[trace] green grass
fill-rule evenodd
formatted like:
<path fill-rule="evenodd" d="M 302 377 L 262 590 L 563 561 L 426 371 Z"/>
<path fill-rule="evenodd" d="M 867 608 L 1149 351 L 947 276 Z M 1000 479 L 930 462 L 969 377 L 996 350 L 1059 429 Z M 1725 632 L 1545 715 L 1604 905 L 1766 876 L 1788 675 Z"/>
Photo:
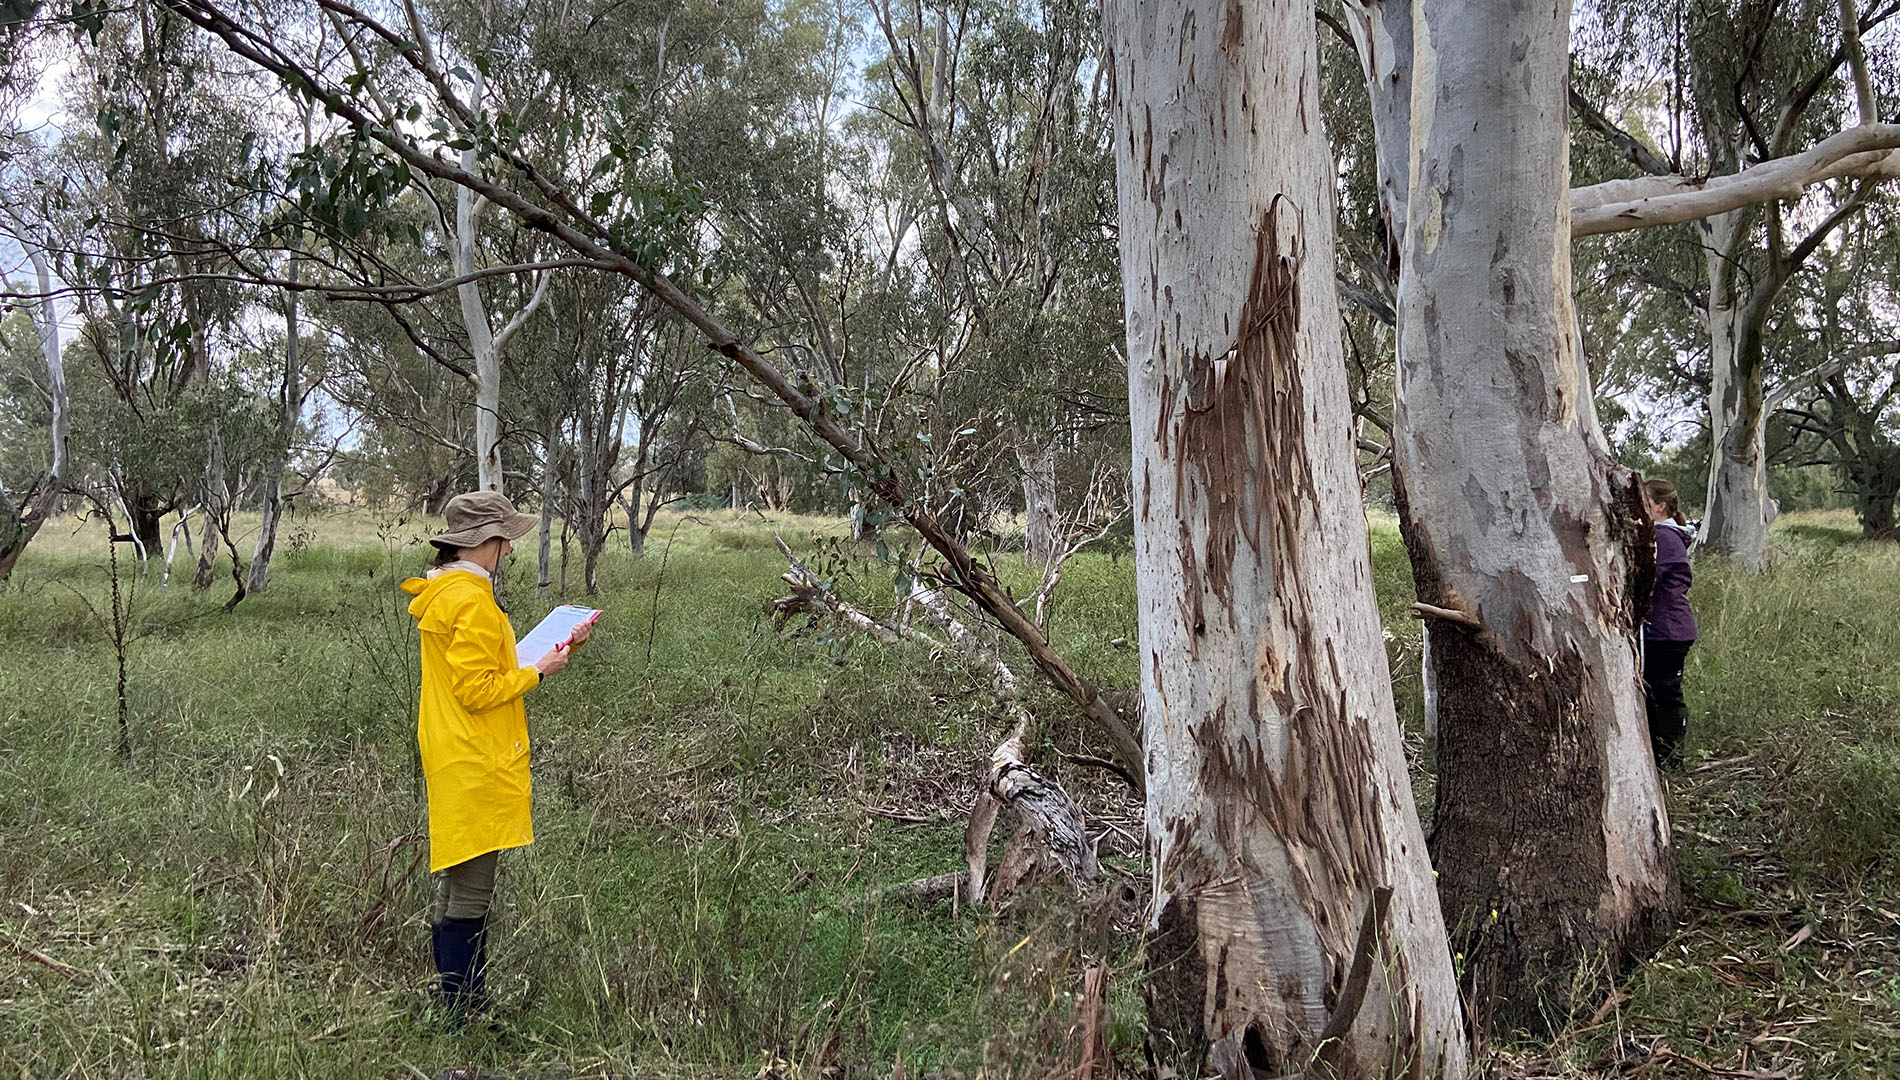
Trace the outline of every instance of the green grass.
<path fill-rule="evenodd" d="M 415 525 L 345 514 L 294 524 L 268 591 L 223 614 L 228 577 L 205 595 L 131 582 L 130 758 L 120 759 L 102 534 L 70 526 L 41 538 L 0 598 L 0 1076 L 262 1077 L 433 1076 L 452 1066 L 507 1068 L 528 1075 L 752 1075 L 774 1057 L 802 1067 L 1038 1075 L 1073 1059 L 1074 998 L 1087 963 L 1109 964 L 1111 1042 L 1130 1064 L 1139 1060 L 1138 912 L 1118 887 L 1141 882 L 1138 864 L 1109 857 L 1111 889 L 1080 906 L 1059 887 L 1032 893 L 1003 915 L 907 905 L 890 887 L 958 868 L 962 821 L 1002 722 L 990 712 L 981 677 L 929 657 L 772 625 L 782 563 L 761 520 L 717 512 L 662 517 L 641 560 L 614 549 L 602 564 L 602 633 L 528 703 L 535 744 L 537 844 L 503 858 L 495 984 L 508 1033 L 443 1036 L 428 1016 L 421 793 L 414 751 L 415 644 L 396 582 L 424 562 Z M 1599 1073 L 1658 1044 L 1723 1068 L 1802 1066 L 1802 1077 L 1899 1076 L 1900 746 L 1900 551 L 1837 538 L 1837 521 L 1789 516 L 1766 577 L 1698 568 L 1704 635 L 1689 665 L 1694 769 L 1673 791 L 1690 922 L 1620 985 L 1626 997 L 1593 1031 L 1581 1022 L 1550 1047 L 1498 1051 L 1502 1063 L 1539 1057 L 1555 1075 Z M 1050 638 L 1086 675 L 1124 691 L 1136 681 L 1131 559 L 1104 551 L 1073 561 L 1055 601 Z M 1403 550 L 1390 521 L 1375 521 L 1372 547 L 1401 715 L 1417 728 L 1418 644 Z M 1098 772 L 1066 766 L 1056 752 L 1092 749 L 1063 701 L 1035 687 L 1047 763 L 1096 816 L 1135 824 L 1137 809 Z M 840 540 L 841 522 L 789 518 L 776 527 L 866 605 L 889 604 L 893 570 Z M 508 582 L 518 630 L 561 597 L 535 595 L 528 556 Z M 997 568 L 1021 596 L 1032 583 L 1020 562 L 998 555 Z M 1665 1061 L 1651 1075 L 1700 1075 Z"/>

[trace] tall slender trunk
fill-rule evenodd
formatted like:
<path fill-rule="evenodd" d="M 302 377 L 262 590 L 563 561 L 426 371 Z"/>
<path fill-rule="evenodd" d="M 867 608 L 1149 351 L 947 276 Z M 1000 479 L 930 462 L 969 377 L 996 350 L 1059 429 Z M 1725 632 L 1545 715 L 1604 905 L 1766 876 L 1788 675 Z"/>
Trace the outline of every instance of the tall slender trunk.
<path fill-rule="evenodd" d="M 1669 822 L 1648 747 L 1636 660 L 1636 599 L 1653 558 L 1635 477 L 1611 460 L 1598 423 L 1571 305 L 1566 89 L 1569 6 L 1514 8 L 1425 0 L 1419 3 L 1355 3 L 1355 27 L 1373 96 L 1383 200 L 1397 241 L 1398 349 L 1394 485 L 1427 632 L 1428 723 L 1437 731 L 1438 778 L 1433 840 L 1442 903 L 1478 1000 L 1480 1025 L 1493 1018 L 1537 1022 L 1546 1004 L 1558 1007 L 1580 962 L 1623 957 L 1668 919 L 1678 900 Z"/>
<path fill-rule="evenodd" d="M 553 433 L 554 427 L 550 423 L 548 436 L 544 440 L 544 464 L 540 496 L 541 500 L 537 558 L 537 591 L 544 592 L 552 586 L 552 568 L 551 559 L 553 511 L 556 492 L 556 441 Z"/>
<path fill-rule="evenodd" d="M 606 464 L 600 451 L 600 440 L 603 435 L 596 424 L 583 419 L 583 442 L 579 483 L 578 525 L 582 547 L 584 588 L 588 595 L 596 594 L 598 586 L 598 565 L 607 541 L 613 509 L 609 478 L 605 473 Z"/>
<path fill-rule="evenodd" d="M 52 288 L 50 269 L 43 253 L 36 247 L 25 245 L 42 299 L 32 306 L 32 316 L 48 377 L 47 391 L 50 416 L 50 461 L 48 470 L 30 486 L 17 506 L 0 490 L 0 502 L 10 519 L 0 523 L 6 527 L 0 534 L 0 582 L 6 582 L 21 555 L 55 508 L 64 490 L 68 451 L 68 395 L 58 334 L 58 323 L 51 298 Z"/>
<path fill-rule="evenodd" d="M 1749 569 L 1761 569 L 1767 559 L 1767 507 L 1763 319 L 1766 305 L 1753 302 L 1755 289 L 1745 287 L 1738 261 L 1746 250 L 1754 211 L 1744 209 L 1704 220 L 1699 227 L 1704 239 L 1709 298 L 1707 318 L 1710 338 L 1711 384 L 1708 406 L 1710 425 L 1710 458 L 1707 494 L 1699 541 L 1704 550 L 1723 555 Z"/>
<path fill-rule="evenodd" d="M 475 365 L 476 386 L 475 441 L 479 489 L 501 491 L 504 487 L 500 446 L 500 356 L 476 281 L 465 281 L 456 290 Z M 458 278 L 474 273 L 477 268 L 478 220 L 481 208 L 469 188 L 457 187 L 455 237 L 452 247 L 452 266 Z M 479 110 L 485 79 L 477 67 L 472 77 L 470 96 L 473 106 Z M 474 147 L 462 152 L 462 167 L 472 172 L 477 166 Z"/>
<path fill-rule="evenodd" d="M 1136 508 L 1136 557 L 1148 805 L 1155 871 L 1149 1022 L 1155 1057 L 1187 1075 L 1285 1075 L 1311 1066 L 1339 1077 L 1463 1075 L 1467 1054 L 1453 972 L 1404 763 L 1372 588 L 1333 286 L 1334 174 L 1317 103 L 1316 39 L 1310 6 L 1283 0 L 1241 5 L 1204 0 L 1109 0 L 1104 22 L 1113 76 Z M 1369 924 L 1380 946 L 1364 951 L 1357 936 Z"/>
<path fill-rule="evenodd" d="M 647 487 L 650 478 L 647 474 L 650 458 L 650 444 L 644 430 L 634 465 L 635 480 L 627 487 L 626 498 L 630 552 L 637 558 L 645 555 L 647 537 L 658 503 L 657 492 L 649 494 Z M 737 484 L 735 473 L 735 493 Z"/>
<path fill-rule="evenodd" d="M 267 589 L 269 569 L 284 508 L 284 475 L 288 469 L 301 415 L 300 341 L 299 315 L 300 293 L 292 289 L 285 297 L 286 344 L 284 373 L 281 390 L 283 437 L 283 458 L 267 481 L 263 500 L 262 519 L 245 589 L 251 594 Z M 299 280 L 301 262 L 292 254 L 287 278 L 293 282 Z"/>
<path fill-rule="evenodd" d="M 1021 474 L 1021 482 L 1025 503 L 1025 558 L 1035 566 L 1046 566 L 1056 559 L 1058 520 L 1055 447 L 1049 439 L 1032 439 L 1025 433 L 1018 433 L 1014 447 Z"/>

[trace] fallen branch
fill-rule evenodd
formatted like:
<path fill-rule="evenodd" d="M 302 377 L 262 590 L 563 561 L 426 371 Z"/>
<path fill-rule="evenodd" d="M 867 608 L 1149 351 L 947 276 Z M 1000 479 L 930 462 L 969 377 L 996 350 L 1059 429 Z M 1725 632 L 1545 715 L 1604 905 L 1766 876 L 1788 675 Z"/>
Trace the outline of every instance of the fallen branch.
<path fill-rule="evenodd" d="M 1035 770 L 1024 761 L 1025 743 L 1035 719 L 1021 702 L 1020 682 L 1005 661 L 958 617 L 945 593 L 916 582 L 908 598 L 946 638 L 944 642 L 911 626 L 877 618 L 837 598 L 821 578 L 805 567 L 781 536 L 774 539 L 790 568 L 781 577 L 793 591 L 773 602 L 779 626 L 798 614 L 832 618 L 839 624 L 891 646 L 910 641 L 937 653 L 949 651 L 984 673 L 1000 708 L 1013 720 L 1013 731 L 992 751 L 985 788 L 970 812 L 964 835 L 966 869 L 960 876 L 970 902 L 981 901 L 988 892 L 988 844 L 1001 810 L 1005 805 L 1017 811 L 1030 834 L 1071 880 L 1093 882 L 1100 876 L 1094 845 L 1086 832 L 1079 809 L 1060 785 Z M 1018 851 L 1018 859 L 1004 858 L 1010 872 L 999 866 L 997 894 L 1010 891 L 1003 885 L 1026 874 L 1027 853 Z M 916 816 L 867 807 L 866 812 L 915 821 Z M 945 876 L 925 880 L 939 883 Z"/>
<path fill-rule="evenodd" d="M 53 958 L 20 942 L 7 933 L 0 933 L 0 939 L 21 956 L 26 959 L 49 968 L 75 982 L 85 981 L 85 972 L 78 968 Z"/>

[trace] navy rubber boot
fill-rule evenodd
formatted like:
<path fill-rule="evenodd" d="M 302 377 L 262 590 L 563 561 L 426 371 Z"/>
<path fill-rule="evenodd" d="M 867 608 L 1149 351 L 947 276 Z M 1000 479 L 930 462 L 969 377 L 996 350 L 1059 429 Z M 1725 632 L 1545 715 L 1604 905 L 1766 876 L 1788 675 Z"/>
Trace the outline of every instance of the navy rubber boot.
<path fill-rule="evenodd" d="M 448 1025 L 452 1031 L 460 1029 L 466 1022 L 470 1012 L 479 1009 L 485 985 L 485 918 L 444 918 L 433 930 L 432 949 L 438 974 L 437 995 L 446 1012 Z"/>

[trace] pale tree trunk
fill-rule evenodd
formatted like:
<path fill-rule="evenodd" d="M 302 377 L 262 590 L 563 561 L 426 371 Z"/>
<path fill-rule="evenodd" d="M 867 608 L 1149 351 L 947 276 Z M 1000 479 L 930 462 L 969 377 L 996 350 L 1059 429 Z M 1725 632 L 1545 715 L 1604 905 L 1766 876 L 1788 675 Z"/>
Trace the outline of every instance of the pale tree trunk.
<path fill-rule="evenodd" d="M 200 556 L 193 583 L 194 592 L 208 589 L 216 577 L 218 558 L 222 550 L 218 519 L 230 512 L 228 505 L 231 495 L 225 476 L 224 448 L 218 425 L 212 422 L 207 441 L 207 458 L 205 468 L 204 517 L 202 529 Z"/>
<path fill-rule="evenodd" d="M 1649 750 L 1637 667 L 1635 585 L 1653 559 L 1635 476 L 1612 463 L 1600 429 L 1571 309 L 1566 98 L 1568 6 L 1504 8 L 1425 0 L 1353 9 L 1373 96 L 1386 210 L 1400 240 L 1395 490 L 1427 632 L 1427 723 L 1436 730 L 1438 770 L 1433 842 L 1442 901 L 1476 995 L 1480 1026 L 1501 1015 L 1536 1023 L 1546 1003 L 1560 1007 L 1580 961 L 1621 958 L 1667 921 L 1678 900 L 1669 822 Z"/>
<path fill-rule="evenodd" d="M 1021 480 L 1025 503 L 1025 557 L 1033 565 L 1046 567 L 1057 558 L 1058 521 L 1055 448 L 1049 441 L 1032 439 L 1025 433 L 1019 433 L 1015 443 L 1015 452 L 1021 472 Z"/>
<path fill-rule="evenodd" d="M 299 292 L 292 290 L 286 295 L 286 346 L 282 401 L 285 444 L 283 461 L 275 474 L 268 479 L 264 495 L 259 535 L 248 572 L 247 593 L 258 593 L 267 589 L 269 569 L 284 508 L 284 474 L 287 470 L 301 412 L 299 317 Z M 299 262 L 293 255 L 287 275 L 292 282 L 299 280 Z"/>
<path fill-rule="evenodd" d="M 189 517 L 196 508 L 191 508 L 180 513 L 178 521 L 174 524 L 167 544 L 160 585 L 161 591 L 168 589 L 172 569 L 181 534 L 188 554 L 193 554 L 193 544 L 189 524 Z"/>
<path fill-rule="evenodd" d="M 68 397 L 53 301 L 50 268 L 42 251 L 21 241 L 34 269 L 40 299 L 32 307 L 32 317 L 47 370 L 51 444 L 49 469 L 24 495 L 24 501 L 16 507 L 0 490 L 0 501 L 12 520 L 2 522 L 7 532 L 0 534 L 0 582 L 6 582 L 21 555 L 55 508 L 63 490 L 67 469 Z"/>
<path fill-rule="evenodd" d="M 1709 482 L 1699 542 L 1705 550 L 1726 556 L 1745 567 L 1759 570 L 1766 562 L 1767 546 L 1764 388 L 1762 366 L 1763 346 L 1759 328 L 1752 325 L 1748 291 L 1740 285 L 1737 261 L 1747 246 L 1751 212 L 1743 209 L 1701 222 L 1709 287 L 1708 323 L 1711 361 Z"/>
<path fill-rule="evenodd" d="M 541 304 L 553 277 L 545 270 L 536 274 L 534 290 L 526 304 L 497 332 L 493 330 L 476 281 L 464 281 L 456 290 L 475 365 L 476 387 L 475 448 L 480 490 L 504 491 L 501 446 L 501 354 L 507 343 Z M 479 243 L 478 222 L 488 203 L 466 187 L 457 186 L 455 236 L 451 254 L 453 272 L 459 279 L 477 271 Z M 479 111 L 486 81 L 477 66 L 471 77 L 470 110 Z M 473 173 L 478 167 L 476 151 L 472 146 L 461 154 L 462 169 Z"/>
<path fill-rule="evenodd" d="M 483 490 L 503 491 L 500 443 L 500 358 L 476 281 L 466 281 L 456 288 L 476 374 L 475 449 L 478 469 L 478 487 Z M 465 187 L 456 189 L 456 226 L 451 265 L 457 278 L 476 272 L 477 232 L 480 209 L 475 194 Z M 477 166 L 474 148 L 462 151 L 462 167 L 472 172 Z M 483 77 L 477 68 L 470 97 L 479 106 Z"/>
<path fill-rule="evenodd" d="M 544 441 L 545 460 L 540 494 L 541 500 L 537 560 L 537 590 L 545 593 L 552 586 L 552 573 L 551 554 L 553 509 L 556 493 L 556 455 L 557 445 L 553 433 L 553 425 L 549 425 L 549 434 Z"/>
<path fill-rule="evenodd" d="M 1156 1061 L 1187 1075 L 1281 1076 L 1307 1069 L 1344 1078 L 1396 1075 L 1462 1076 L 1468 1058 L 1454 976 L 1400 744 L 1371 581 L 1334 292 L 1334 174 L 1318 107 L 1313 9 L 1287 0 L 1233 5 L 1205 0 L 1111 0 L 1104 13 L 1113 76 L 1134 469 L 1136 558 L 1148 805 L 1155 871 L 1149 1022 Z M 1369 922 L 1379 944 L 1362 951 L 1358 932 Z"/>

